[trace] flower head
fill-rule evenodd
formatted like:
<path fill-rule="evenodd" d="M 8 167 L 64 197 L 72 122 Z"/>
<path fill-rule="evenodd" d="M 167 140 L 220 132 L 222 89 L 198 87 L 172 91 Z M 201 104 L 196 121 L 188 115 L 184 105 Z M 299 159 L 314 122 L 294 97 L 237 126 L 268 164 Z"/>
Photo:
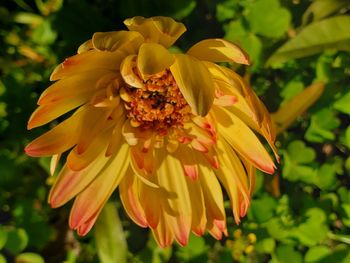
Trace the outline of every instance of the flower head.
<path fill-rule="evenodd" d="M 38 102 L 39 106 L 29 119 L 28 129 L 43 125 L 70 111 L 75 110 L 71 116 L 29 144 L 24 150 L 31 156 L 52 156 L 52 171 L 64 152 L 69 151 L 65 164 L 59 173 L 49 195 L 49 202 L 52 207 L 60 207 L 75 197 L 68 224 L 81 235 L 85 235 L 93 226 L 102 208 L 114 191 L 118 188 L 121 200 L 127 213 L 134 222 L 142 227 L 150 227 L 160 246 L 168 246 L 175 240 L 182 245 L 187 244 L 190 231 L 201 236 L 206 230 L 218 240 L 226 233 L 226 215 L 224 210 L 222 185 L 230 200 L 236 223 L 246 214 L 254 186 L 256 168 L 268 173 L 273 173 L 274 165 L 269 155 L 253 131 L 261 134 L 273 148 L 275 133 L 269 114 L 260 100 L 240 76 L 227 67 L 219 66 L 215 62 L 249 64 L 248 56 L 237 45 L 222 39 L 209 39 L 198 42 L 184 54 L 172 54 L 168 49 L 186 29 L 184 25 L 166 17 L 135 17 L 124 21 L 129 31 L 95 33 L 92 38 L 79 47 L 78 54 L 68 58 L 53 71 L 51 81 L 57 81 L 44 91 Z"/>

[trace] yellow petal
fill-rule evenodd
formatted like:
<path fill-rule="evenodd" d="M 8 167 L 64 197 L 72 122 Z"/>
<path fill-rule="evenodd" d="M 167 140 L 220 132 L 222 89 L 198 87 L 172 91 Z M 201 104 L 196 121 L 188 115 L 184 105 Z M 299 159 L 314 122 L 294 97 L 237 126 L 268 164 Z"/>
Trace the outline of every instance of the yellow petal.
<path fill-rule="evenodd" d="M 79 46 L 77 53 L 80 54 L 88 51 L 92 49 L 93 49 L 92 40 L 90 39 L 88 40 Z"/>
<path fill-rule="evenodd" d="M 223 186 L 224 186 L 229 196 L 234 217 L 237 224 L 240 222 L 240 217 L 245 215 L 247 211 L 250 201 L 249 185 L 246 172 L 240 160 L 236 154 L 231 147 L 227 144 L 223 138 L 218 140 L 217 146 L 220 165 L 221 164 L 219 169 L 215 171 L 215 172 Z"/>
<path fill-rule="evenodd" d="M 190 56 L 182 54 L 177 54 L 175 62 L 170 68 L 170 69 L 181 92 L 188 103 L 191 107 L 193 112 L 197 115 L 205 116 L 209 111 L 213 103 L 215 89 L 213 80 L 209 72 L 205 66 L 202 62 Z"/>
<path fill-rule="evenodd" d="M 295 119 L 308 109 L 321 95 L 324 89 L 324 83 L 315 83 L 304 90 L 290 100 L 279 108 L 278 111 L 272 114 L 272 118 L 274 122 L 277 126 L 277 133 L 281 133 L 292 124 Z"/>
<path fill-rule="evenodd" d="M 91 183 L 99 174 L 108 161 L 110 159 L 105 157 L 103 151 L 101 151 L 95 160 L 88 166 L 84 169 L 79 171 L 74 171 L 70 169 L 68 165 L 65 165 L 60 172 L 53 186 L 50 191 L 49 198 L 49 202 L 52 207 L 58 207 L 63 205 L 79 193 Z"/>
<path fill-rule="evenodd" d="M 26 146 L 25 151 L 28 155 L 35 157 L 40 156 L 49 156 L 61 153 L 67 150 L 76 144 L 80 137 L 81 133 L 79 129 L 83 120 L 91 113 L 89 107 L 84 107 L 77 110 L 72 116 L 56 126 L 52 129 L 39 137 Z"/>
<path fill-rule="evenodd" d="M 168 223 L 167 220 L 166 216 L 162 213 L 161 212 L 159 223 L 156 228 L 152 229 L 152 231 L 156 241 L 161 248 L 163 248 L 167 247 L 171 245 L 174 239 L 174 235 L 171 228 Z"/>
<path fill-rule="evenodd" d="M 162 45 L 154 43 L 143 43 L 140 48 L 137 59 L 137 66 L 142 76 L 147 76 L 155 74 L 160 72 L 170 67 L 174 62 L 174 56 L 166 49 Z"/>
<path fill-rule="evenodd" d="M 249 65 L 250 63 L 249 58 L 247 53 L 246 53 L 239 47 L 233 43 L 223 39 L 207 39 L 201 41 L 197 43 L 188 50 L 187 54 L 195 57 L 200 60 L 215 62 L 232 62 Z"/>
<path fill-rule="evenodd" d="M 223 196 L 221 187 L 213 171 L 202 165 L 200 168 L 200 174 L 199 179 L 202 189 L 204 197 L 206 210 L 208 215 L 212 218 L 219 220 L 225 220 L 225 214 Z"/>
<path fill-rule="evenodd" d="M 194 181 L 189 179 L 190 178 L 186 178 L 188 189 L 188 191 L 190 196 L 192 211 L 192 218 L 191 229 L 196 235 L 201 236 L 205 233 L 206 225 L 207 221 L 206 214 L 206 210 L 203 192 L 199 180 Z"/>
<path fill-rule="evenodd" d="M 113 52 L 118 50 L 126 53 L 127 54 L 136 54 L 140 46 L 144 40 L 143 36 L 139 33 L 134 31 L 114 31 L 110 32 L 100 32 L 94 33 L 92 39 L 92 43 L 95 49 L 102 51 L 106 51 Z"/>
<path fill-rule="evenodd" d="M 136 16 L 137 17 L 130 18 L 125 20 L 124 23 L 129 30 L 136 31 L 142 34 L 146 42 L 151 42 L 158 43 L 162 45 L 167 48 L 171 46 L 186 30 L 185 26 L 181 23 L 177 22 L 171 18 L 159 16 L 155 17 L 147 18 Z"/>
<path fill-rule="evenodd" d="M 87 150 L 82 153 L 79 153 L 78 148 L 77 146 L 71 150 L 67 157 L 67 164 L 70 169 L 74 171 L 78 171 L 82 170 L 87 167 L 90 163 L 94 161 L 100 153 L 105 151 L 104 150 L 109 139 L 111 135 L 111 131 L 110 129 L 106 131 L 101 133 L 93 139 Z"/>
<path fill-rule="evenodd" d="M 244 122 L 224 108 L 219 108 L 215 106 L 214 113 L 218 121 L 218 125 L 219 131 L 223 136 L 229 143 L 233 148 L 237 152 L 248 160 L 255 166 L 259 169 L 265 172 L 270 174 L 274 172 L 274 164 L 271 158 L 266 150 L 254 133 L 250 129 Z"/>
<path fill-rule="evenodd" d="M 97 70 L 104 69 L 116 72 L 119 68 L 122 60 L 125 56 L 122 52 L 117 51 L 113 52 L 103 52 L 96 50 L 91 50 L 68 58 L 62 63 L 55 68 L 50 77 L 50 80 L 53 81 L 78 74 L 84 72 L 88 74 Z"/>
<path fill-rule="evenodd" d="M 134 69 L 138 68 L 136 66 L 136 55 L 128 55 L 123 61 L 120 67 L 120 71 L 123 78 L 126 83 L 135 88 L 142 88 L 144 84 L 143 85 L 143 81 L 140 78 L 134 71 Z"/>
<path fill-rule="evenodd" d="M 206 62 L 206 64 L 213 76 L 216 87 L 222 92 L 236 97 L 236 100 L 231 107 L 226 108 L 231 112 L 237 116 L 242 120 L 250 127 L 261 134 L 267 141 L 274 152 L 276 159 L 279 159 L 276 148 L 274 145 L 276 134 L 275 126 L 272 122 L 271 117 L 265 106 L 256 95 L 252 89 L 246 84 L 240 76 L 227 68 L 216 65 L 212 63 Z"/>
<path fill-rule="evenodd" d="M 178 171 L 182 170 L 180 162 L 171 155 L 166 153 L 166 150 L 163 149 L 158 151 L 158 158 L 163 159 L 158 170 L 158 183 L 161 188 L 165 190 L 166 194 L 166 200 L 164 200 L 169 205 L 170 211 L 167 211 L 168 219 L 170 226 L 173 230 L 176 241 L 180 244 L 183 245 L 187 244 L 192 221 L 192 215 L 191 202 L 186 179 L 183 174 L 178 174 Z"/>
<path fill-rule="evenodd" d="M 144 212 L 141 206 L 138 191 L 138 185 L 139 183 L 137 178 L 131 173 L 130 174 L 126 174 L 122 180 L 119 187 L 120 198 L 123 204 L 123 206 L 125 210 L 131 219 L 137 224 L 142 227 L 147 227 L 147 223 Z"/>
<path fill-rule="evenodd" d="M 129 156 L 128 150 L 129 148 L 127 144 L 123 144 L 121 147 L 119 152 L 114 156 L 110 158 L 109 162 L 99 175 L 87 186 L 76 198 L 72 207 L 69 220 L 69 224 L 71 228 L 76 229 L 82 224 L 89 220 L 92 216 L 98 212 L 108 200 L 111 195 L 118 185 L 125 174 L 129 165 Z"/>
<path fill-rule="evenodd" d="M 78 154 L 83 153 L 89 146 L 95 137 L 100 134 L 103 130 L 107 129 L 115 124 L 117 120 L 110 120 L 109 117 L 112 111 L 108 108 L 99 108 L 93 107 L 89 115 L 85 116 L 81 121 L 82 125 L 81 126 L 81 135 L 78 140 L 76 149 Z"/>

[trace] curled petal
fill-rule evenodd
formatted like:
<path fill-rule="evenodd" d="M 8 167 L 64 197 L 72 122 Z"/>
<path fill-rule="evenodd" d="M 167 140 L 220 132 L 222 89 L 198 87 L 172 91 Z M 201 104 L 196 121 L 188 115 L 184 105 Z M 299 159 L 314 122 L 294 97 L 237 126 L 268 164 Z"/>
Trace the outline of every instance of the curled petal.
<path fill-rule="evenodd" d="M 165 70 L 171 66 L 174 62 L 174 56 L 166 49 L 162 45 L 154 43 L 143 43 L 140 48 L 137 59 L 137 66 L 142 76 L 147 76 L 155 74 Z"/>
<path fill-rule="evenodd" d="M 197 58 L 201 60 L 215 62 L 233 62 L 241 64 L 249 65 L 250 63 L 249 59 L 248 54 L 243 51 L 240 47 L 229 41 L 222 39 L 207 39 L 201 41 L 197 43 L 188 50 L 186 53 Z"/>
<path fill-rule="evenodd" d="M 136 71 L 133 71 L 137 69 L 136 64 L 136 55 L 128 55 L 123 61 L 120 67 L 120 71 L 123 78 L 126 83 L 133 87 L 138 88 L 142 88 L 143 86 L 143 82 L 140 78 L 135 72 Z"/>
<path fill-rule="evenodd" d="M 90 39 L 89 39 L 79 46 L 77 53 L 80 54 L 88 51 L 94 48 L 92 44 L 92 40 Z"/>
<path fill-rule="evenodd" d="M 177 22 L 171 18 L 159 16 L 155 17 L 147 18 L 137 16 L 132 18 L 126 19 L 124 23 L 130 31 L 136 31 L 142 34 L 146 42 L 151 42 L 158 43 L 162 45 L 167 48 L 171 46 L 186 30 L 185 26 L 181 23 Z"/>
<path fill-rule="evenodd" d="M 98 50 L 102 51 L 106 51 L 113 52 L 118 50 L 126 53 L 127 54 L 136 54 L 140 46 L 144 40 L 143 36 L 139 33 L 134 31 L 114 31 L 110 32 L 98 32 L 93 34 L 92 41 L 93 47 Z"/>
<path fill-rule="evenodd" d="M 180 90 L 187 102 L 191 107 L 193 112 L 197 115 L 205 116 L 209 111 L 213 103 L 215 91 L 214 84 L 213 80 L 209 72 L 202 62 L 190 56 L 185 55 L 181 54 L 177 54 L 175 62 L 170 68 L 171 71 Z"/>

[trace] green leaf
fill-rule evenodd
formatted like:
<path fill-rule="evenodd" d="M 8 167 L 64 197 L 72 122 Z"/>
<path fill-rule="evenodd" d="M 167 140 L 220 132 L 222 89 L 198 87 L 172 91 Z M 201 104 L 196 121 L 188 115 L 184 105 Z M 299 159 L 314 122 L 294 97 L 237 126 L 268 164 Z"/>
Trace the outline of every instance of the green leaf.
<path fill-rule="evenodd" d="M 7 241 L 5 245 L 5 248 L 14 254 L 17 254 L 25 249 L 28 243 L 28 236 L 25 230 L 21 228 L 17 228 L 19 229 L 12 229 L 8 230 L 7 237 Z"/>
<path fill-rule="evenodd" d="M 340 215 L 341 215 L 341 219 L 344 225 L 348 227 L 350 227 L 350 204 L 343 203 L 341 206 Z"/>
<path fill-rule="evenodd" d="M 103 209 L 96 224 L 95 229 L 95 236 L 98 255 L 101 263 L 127 262 L 127 246 L 124 234 L 121 223 L 116 210 L 115 205 L 111 203 L 107 203 Z"/>
<path fill-rule="evenodd" d="M 302 20 L 302 24 L 304 25 L 312 21 L 317 21 L 330 15 L 334 13 L 340 9 L 348 4 L 348 0 L 316 0 L 312 2 L 312 3 L 308 8 L 303 15 Z"/>
<path fill-rule="evenodd" d="M 303 141 L 296 140 L 292 142 L 287 146 L 287 150 L 283 154 L 284 160 L 284 164 L 282 172 L 283 177 L 291 181 L 297 181 L 299 180 L 308 183 L 317 183 L 317 171 L 312 167 L 308 165 L 313 162 L 316 156 L 315 152 L 312 147 L 307 147 Z"/>
<path fill-rule="evenodd" d="M 329 229 L 326 223 L 326 215 L 324 211 L 318 208 L 309 208 L 305 214 L 307 218 L 305 222 L 300 224 L 295 230 L 293 235 L 298 238 L 300 243 L 309 246 L 313 246 L 323 241 L 326 237 Z"/>
<path fill-rule="evenodd" d="M 329 247 L 325 246 L 316 246 L 312 247 L 306 252 L 305 257 L 304 259 L 305 263 L 316 263 L 320 261 L 321 259 L 330 254 L 331 254 L 331 251 Z"/>
<path fill-rule="evenodd" d="M 350 125 L 346 128 L 344 136 L 342 139 L 342 143 L 349 149 L 350 149 Z"/>
<path fill-rule="evenodd" d="M 303 90 L 304 90 L 304 83 L 298 78 L 294 78 L 286 84 L 281 93 L 280 93 L 283 100 L 281 103 L 282 106 L 285 102 L 286 102 L 291 99 L 298 94 Z"/>
<path fill-rule="evenodd" d="M 312 115 L 311 119 L 311 123 L 309 127 L 306 132 L 305 137 L 308 141 L 321 143 L 327 140 L 331 141 L 335 139 L 335 135 L 332 131 L 340 125 L 340 122 L 338 118 L 336 118 L 335 114 L 332 110 L 325 108 L 324 108 L 313 115 Z"/>
<path fill-rule="evenodd" d="M 334 103 L 334 108 L 341 112 L 345 113 L 346 114 L 350 115 L 350 91 L 348 92 L 338 100 Z"/>
<path fill-rule="evenodd" d="M 0 263 L 7 263 L 7 261 L 5 257 L 1 254 L 0 255 Z"/>
<path fill-rule="evenodd" d="M 295 250 L 293 246 L 287 245 L 281 245 L 277 247 L 276 254 L 278 259 L 280 263 L 291 263 L 289 262 L 297 263 L 302 262 L 302 257 L 301 253 Z"/>
<path fill-rule="evenodd" d="M 205 255 L 206 255 L 209 248 L 206 244 L 204 238 L 202 237 L 195 236 L 191 234 L 189 242 L 187 246 L 179 248 L 176 253 L 177 257 L 185 262 L 196 262 L 195 259 Z"/>
<path fill-rule="evenodd" d="M 257 67 L 260 63 L 260 58 L 262 50 L 262 44 L 259 38 L 254 34 L 248 31 L 244 26 L 242 20 L 237 20 L 239 21 L 234 21 L 228 24 L 225 28 L 225 39 L 227 39 L 231 41 L 236 43 L 247 52 L 249 56 L 252 63 L 253 67 Z"/>
<path fill-rule="evenodd" d="M 231 19 L 235 16 L 236 12 L 237 3 L 233 1 L 226 1 L 222 3 L 218 3 L 216 7 L 216 16 L 218 20 L 218 21 L 222 22 L 226 20 Z"/>
<path fill-rule="evenodd" d="M 335 187 L 336 185 L 336 166 L 333 164 L 323 164 L 320 168 L 317 173 L 318 180 L 318 184 L 317 185 L 323 190 L 329 190 Z"/>
<path fill-rule="evenodd" d="M 266 37 L 274 38 L 278 38 L 284 35 L 288 29 L 291 20 L 291 16 L 290 12 L 286 9 L 281 7 L 278 0 L 258 0 L 250 6 L 247 13 L 246 18 L 253 32 L 262 35 Z"/>
<path fill-rule="evenodd" d="M 2 226 L 0 226 L 0 251 L 3 248 L 6 243 L 7 239 L 7 233 L 5 229 L 4 230 Z"/>
<path fill-rule="evenodd" d="M 263 239 L 258 241 L 255 246 L 256 251 L 260 253 L 266 253 L 271 254 L 275 249 L 276 243 L 274 239 L 272 238 L 265 238 Z"/>
<path fill-rule="evenodd" d="M 44 260 L 39 254 L 31 253 L 27 252 L 29 253 L 23 253 L 17 256 L 15 260 L 16 262 L 17 263 L 42 263 L 46 262 Z"/>
<path fill-rule="evenodd" d="M 266 64 L 271 65 L 277 63 L 284 62 L 291 59 L 304 57 L 316 54 L 328 49 L 332 49 L 350 51 L 350 29 L 350 16 L 343 15 L 334 17 L 310 24 L 301 30 L 295 37 L 288 41 L 273 54 L 268 60 Z"/>
<path fill-rule="evenodd" d="M 265 195 L 259 199 L 255 200 L 252 203 L 251 208 L 251 212 L 254 218 L 258 223 L 262 223 L 265 222 L 271 218 L 272 218 L 275 213 L 275 208 L 276 210 L 277 203 L 275 199 L 268 195 Z"/>

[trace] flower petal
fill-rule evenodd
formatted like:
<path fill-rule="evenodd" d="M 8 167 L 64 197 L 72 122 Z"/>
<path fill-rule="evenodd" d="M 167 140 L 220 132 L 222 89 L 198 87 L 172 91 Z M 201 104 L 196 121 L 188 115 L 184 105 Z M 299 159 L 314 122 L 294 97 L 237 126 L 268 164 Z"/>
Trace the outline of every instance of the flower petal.
<path fill-rule="evenodd" d="M 51 206 L 55 208 L 63 205 L 79 193 L 90 184 L 101 171 L 108 161 L 108 160 L 101 151 L 98 157 L 88 166 L 84 169 L 79 171 L 74 171 L 69 168 L 68 165 L 65 165 L 60 172 L 50 192 L 49 197 L 49 202 Z"/>
<path fill-rule="evenodd" d="M 213 171 L 202 165 L 200 168 L 200 174 L 199 178 L 202 189 L 204 196 L 205 205 L 207 214 L 210 218 L 220 220 L 224 220 L 226 216 L 225 214 L 223 196 L 221 187 Z"/>
<path fill-rule="evenodd" d="M 103 69 L 114 71 L 117 71 L 119 67 L 122 60 L 125 56 L 122 52 L 117 51 L 113 52 L 103 52 L 96 50 L 91 50 L 68 58 L 62 63 L 55 68 L 50 77 L 50 80 L 53 81 L 78 74 L 83 72 L 92 71 Z"/>
<path fill-rule="evenodd" d="M 108 200 L 111 195 L 116 188 L 119 184 L 121 180 L 124 176 L 129 166 L 129 148 L 127 144 L 123 144 L 120 149 L 118 153 L 114 156 L 110 158 L 109 162 L 106 166 L 96 178 L 77 196 L 75 200 L 71 211 L 69 220 L 69 224 L 72 229 L 77 229 L 81 225 L 88 221 L 93 215 L 99 211 Z"/>
<path fill-rule="evenodd" d="M 248 181 L 246 172 L 239 158 L 233 150 L 227 143 L 223 138 L 218 140 L 217 146 L 219 153 L 218 155 L 220 164 L 221 164 L 220 169 L 216 170 L 215 172 L 226 191 L 229 196 L 234 217 L 237 224 L 240 222 L 240 215 L 245 214 L 250 203 L 250 197 Z"/>
<path fill-rule="evenodd" d="M 106 147 L 106 145 L 111 135 L 111 130 L 109 129 L 106 131 L 101 133 L 93 139 L 87 150 L 81 153 L 79 153 L 78 148 L 77 146 L 71 150 L 67 157 L 67 164 L 70 169 L 74 171 L 78 171 L 82 170 L 87 167 L 90 163 L 94 161 L 101 152 L 103 152 Z"/>
<path fill-rule="evenodd" d="M 205 116 L 209 111 L 213 103 L 215 90 L 214 87 L 214 83 L 209 72 L 202 62 L 190 56 L 182 54 L 177 54 L 175 62 L 170 68 L 170 69 L 181 92 L 188 103 L 191 107 L 193 112 L 197 115 Z"/>
<path fill-rule="evenodd" d="M 187 184 L 185 176 L 181 175 L 178 175 L 177 171 L 182 170 L 180 162 L 171 155 L 166 153 L 164 149 L 160 149 L 158 153 L 158 158 L 163 159 L 158 170 L 158 183 L 161 188 L 165 190 L 166 194 L 165 195 L 166 199 L 164 200 L 169 206 L 171 211 L 167 211 L 169 225 L 173 230 L 177 242 L 181 245 L 185 245 L 187 244 L 192 221 L 192 215 L 191 202 Z"/>
<path fill-rule="evenodd" d="M 124 81 L 131 86 L 135 88 L 141 88 L 144 86 L 143 82 L 140 78 L 135 72 L 134 69 L 136 70 L 137 69 L 136 64 L 136 55 L 130 55 L 125 58 L 120 66 L 120 71 Z"/>
<path fill-rule="evenodd" d="M 120 198 L 123 204 L 125 210 L 131 219 L 137 224 L 142 227 L 146 227 L 148 226 L 143 209 L 142 208 L 140 202 L 138 190 L 138 186 L 139 182 L 136 176 L 131 173 L 125 175 L 120 184 L 119 188 Z"/>
<path fill-rule="evenodd" d="M 241 155 L 251 162 L 256 167 L 264 172 L 272 174 L 274 171 L 275 166 L 271 158 L 266 150 L 254 133 L 250 129 L 244 122 L 224 108 L 219 108 L 215 106 L 213 112 L 218 121 L 218 127 L 220 132 L 223 136 L 234 149 L 236 151 Z"/>
<path fill-rule="evenodd" d="M 177 22 L 171 18 L 159 16 L 155 17 L 147 18 L 136 16 L 137 17 L 130 18 L 125 20 L 124 23 L 129 30 L 136 31 L 140 33 L 144 36 L 146 42 L 151 42 L 158 43 L 162 45 L 167 48 L 171 46 L 186 30 L 185 26 L 181 23 Z"/>
<path fill-rule="evenodd" d="M 127 54 L 136 54 L 140 46 L 144 40 L 143 36 L 139 33 L 134 31 L 114 31 L 110 32 L 98 32 L 93 34 L 92 41 L 93 47 L 98 50 L 102 51 L 106 51 L 113 52 L 118 50 L 126 53 Z"/>
<path fill-rule="evenodd" d="M 243 51 L 240 47 L 229 41 L 222 39 L 206 39 L 197 43 L 188 50 L 187 53 L 188 54 L 195 57 L 200 60 L 215 62 L 233 62 L 241 64 L 249 65 L 250 63 L 248 54 Z"/>
<path fill-rule="evenodd" d="M 25 150 L 26 154 L 34 157 L 41 156 L 48 156 L 52 155 L 59 154 L 67 150 L 76 144 L 81 135 L 81 131 L 79 130 L 83 120 L 91 113 L 91 109 L 88 107 L 84 107 L 79 109 L 69 118 L 56 126 L 52 129 L 46 133 L 37 138 L 28 145 L 26 146 Z"/>
<path fill-rule="evenodd" d="M 152 229 L 152 231 L 156 241 L 160 247 L 164 248 L 170 246 L 172 243 L 174 239 L 174 235 L 171 228 L 169 226 L 166 217 L 163 213 L 161 213 L 159 223 L 156 228 Z"/>
<path fill-rule="evenodd" d="M 170 67 L 174 62 L 174 56 L 166 49 L 162 45 L 154 43 L 143 43 L 140 48 L 137 59 L 137 66 L 141 74 L 145 78 L 147 76 L 155 74 L 160 72 Z"/>

